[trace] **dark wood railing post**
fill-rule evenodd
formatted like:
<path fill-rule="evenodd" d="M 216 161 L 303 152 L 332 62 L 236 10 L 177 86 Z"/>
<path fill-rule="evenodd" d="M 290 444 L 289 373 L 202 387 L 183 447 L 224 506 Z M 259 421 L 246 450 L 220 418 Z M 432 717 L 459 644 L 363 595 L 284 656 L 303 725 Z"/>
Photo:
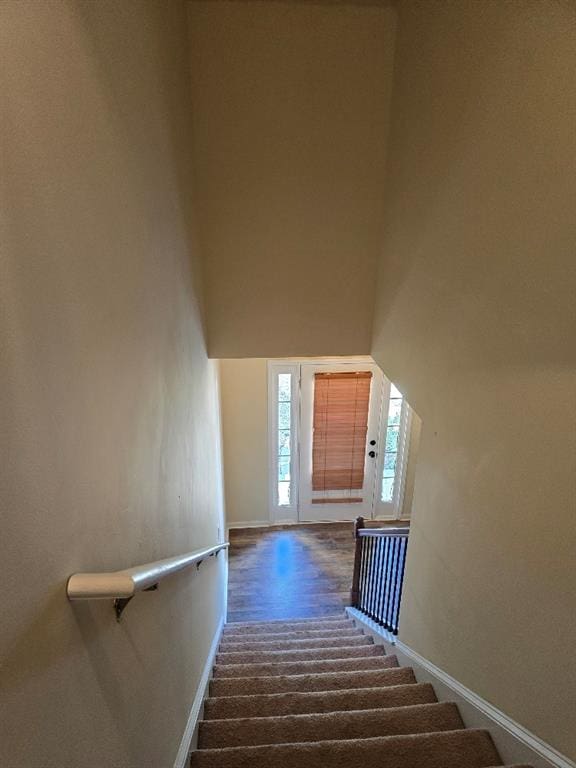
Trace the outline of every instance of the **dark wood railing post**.
<path fill-rule="evenodd" d="M 360 516 L 355 519 L 354 526 L 355 552 L 352 585 L 350 598 L 352 607 L 357 607 L 359 602 L 359 590 L 360 574 L 362 554 L 362 538 L 359 536 L 358 531 L 364 528 L 364 518 Z"/>

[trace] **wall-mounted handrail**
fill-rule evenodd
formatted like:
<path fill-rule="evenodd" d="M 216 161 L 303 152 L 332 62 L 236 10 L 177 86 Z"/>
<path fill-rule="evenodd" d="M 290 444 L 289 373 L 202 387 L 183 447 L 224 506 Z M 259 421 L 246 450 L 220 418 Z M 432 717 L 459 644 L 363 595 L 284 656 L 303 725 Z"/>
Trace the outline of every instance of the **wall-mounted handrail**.
<path fill-rule="evenodd" d="M 126 605 L 138 591 L 147 591 L 156 589 L 160 581 L 170 575 L 195 564 L 199 567 L 201 562 L 209 557 L 216 556 L 220 551 L 229 547 L 229 542 L 224 542 L 208 548 L 114 572 L 88 573 L 75 573 L 68 580 L 66 589 L 68 600 L 113 599 L 118 620 Z"/>

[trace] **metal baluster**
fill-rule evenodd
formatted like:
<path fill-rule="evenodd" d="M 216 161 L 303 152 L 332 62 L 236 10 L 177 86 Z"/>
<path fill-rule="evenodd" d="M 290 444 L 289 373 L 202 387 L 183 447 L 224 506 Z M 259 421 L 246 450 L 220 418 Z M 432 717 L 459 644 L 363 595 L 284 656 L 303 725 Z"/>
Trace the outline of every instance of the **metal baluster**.
<path fill-rule="evenodd" d="M 389 540 L 386 536 L 384 540 L 384 553 L 382 569 L 382 592 L 378 615 L 378 620 L 381 625 L 383 624 L 384 608 L 386 598 L 387 586 L 387 574 L 389 551 Z"/>
<path fill-rule="evenodd" d="M 359 606 L 361 611 L 365 612 L 366 595 L 368 560 L 368 538 L 364 537 L 362 539 L 362 560 L 360 586 L 360 597 Z"/>
<path fill-rule="evenodd" d="M 382 539 L 379 535 L 375 540 L 376 552 L 376 561 L 374 565 L 374 597 L 372 603 L 372 618 L 376 620 L 376 607 L 378 603 L 378 596 L 380 593 L 380 584 L 381 578 L 380 565 L 380 561 L 382 557 Z"/>
<path fill-rule="evenodd" d="M 384 625 L 384 619 L 387 602 L 389 579 L 388 575 L 389 567 L 390 543 L 390 538 L 385 536 L 384 543 L 384 548 L 383 583 L 381 603 L 379 609 L 379 613 L 378 620 L 381 625 Z"/>
<path fill-rule="evenodd" d="M 372 597 L 370 611 L 370 617 L 374 619 L 379 586 L 379 578 L 380 574 L 379 572 L 380 550 L 380 537 L 375 538 L 374 547 L 375 551 L 373 572 L 374 572 Z"/>
<path fill-rule="evenodd" d="M 383 568 L 384 566 L 386 543 L 385 537 L 381 537 L 379 541 L 379 545 L 380 554 L 378 568 L 379 573 L 378 584 L 378 592 L 374 612 L 374 619 L 379 622 L 381 614 L 380 609 L 385 583 L 385 576 Z"/>
<path fill-rule="evenodd" d="M 368 615 L 372 618 L 373 614 L 376 587 L 377 571 L 378 540 L 373 537 L 372 542 L 371 576 L 371 580 L 370 595 Z"/>
<path fill-rule="evenodd" d="M 369 564 L 368 579 L 367 592 L 366 611 L 367 615 L 370 615 L 371 602 L 373 590 L 374 582 L 374 538 L 370 536 L 369 541 Z"/>
<path fill-rule="evenodd" d="M 390 587 L 390 592 L 386 627 L 389 631 L 393 629 L 393 625 L 395 605 L 395 591 L 398 572 L 398 564 L 399 538 L 394 537 L 393 542 L 391 578 Z"/>
<path fill-rule="evenodd" d="M 407 551 L 407 546 L 408 540 L 406 537 L 402 542 L 402 556 L 397 603 L 397 612 L 395 626 L 393 632 L 396 636 L 398 633 L 399 623 L 400 607 L 403 587 L 403 583 Z"/>
<path fill-rule="evenodd" d="M 393 541 L 391 537 L 387 537 L 387 548 L 386 571 L 386 581 L 383 604 L 381 615 L 381 622 L 382 626 L 386 627 L 386 619 L 388 611 L 390 594 L 391 573 L 392 551 L 392 547 Z"/>

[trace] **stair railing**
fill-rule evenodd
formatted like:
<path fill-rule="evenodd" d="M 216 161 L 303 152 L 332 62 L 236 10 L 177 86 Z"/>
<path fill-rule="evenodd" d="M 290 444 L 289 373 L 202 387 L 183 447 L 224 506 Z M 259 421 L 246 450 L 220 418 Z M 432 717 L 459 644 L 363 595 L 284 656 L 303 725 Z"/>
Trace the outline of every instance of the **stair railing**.
<path fill-rule="evenodd" d="M 356 542 L 353 577 L 351 593 L 351 605 L 392 633 L 397 635 L 407 548 L 409 532 L 409 528 L 365 528 L 363 517 L 358 517 L 354 525 L 354 533 Z"/>
<path fill-rule="evenodd" d="M 141 565 L 120 571 L 93 573 L 76 573 L 69 577 L 66 588 L 68 600 L 113 599 L 116 616 L 118 622 L 125 607 L 138 591 L 155 591 L 160 581 L 170 575 L 193 565 L 198 569 L 203 561 L 210 557 L 217 556 L 220 551 L 229 548 L 229 542 L 223 542 L 211 547 L 170 558 Z"/>

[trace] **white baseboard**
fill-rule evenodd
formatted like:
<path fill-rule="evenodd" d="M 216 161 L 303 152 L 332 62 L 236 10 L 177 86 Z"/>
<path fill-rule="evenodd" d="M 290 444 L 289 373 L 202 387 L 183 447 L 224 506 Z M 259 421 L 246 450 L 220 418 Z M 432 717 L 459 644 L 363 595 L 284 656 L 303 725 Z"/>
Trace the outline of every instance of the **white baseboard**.
<path fill-rule="evenodd" d="M 246 528 L 256 528 L 261 527 L 263 528 L 268 527 L 271 525 L 270 521 L 263 521 L 253 520 L 255 521 L 238 522 L 230 523 L 226 525 L 226 530 L 232 530 Z"/>
<path fill-rule="evenodd" d="M 214 635 L 191 708 L 187 722 L 174 764 L 174 768 L 185 768 L 189 765 L 190 753 L 195 749 L 197 742 L 198 723 L 201 719 L 204 701 L 208 694 L 208 688 L 211 677 L 217 651 L 220 641 L 225 621 L 222 617 Z"/>
<path fill-rule="evenodd" d="M 288 519 L 277 519 L 265 521 L 256 521 L 236 522 L 227 524 L 226 531 L 247 528 L 267 528 L 277 526 L 299 526 L 308 525 L 312 526 L 317 525 L 324 525 L 331 522 L 335 523 L 350 522 L 350 526 L 352 526 L 352 521 L 329 521 L 331 520 L 317 521 L 295 520 L 290 518 Z M 399 522 L 403 521 L 395 521 Z"/>
<path fill-rule="evenodd" d="M 375 643 L 384 645 L 387 652 L 395 654 L 402 666 L 412 666 L 418 682 L 432 682 L 439 701 L 452 701 L 457 703 L 466 727 L 485 729 L 489 731 L 502 758 L 504 764 L 529 764 L 537 768 L 576 768 L 576 763 L 560 753 L 541 739 L 429 661 L 356 609 L 348 607 L 346 612 L 358 625 L 374 638 Z"/>

